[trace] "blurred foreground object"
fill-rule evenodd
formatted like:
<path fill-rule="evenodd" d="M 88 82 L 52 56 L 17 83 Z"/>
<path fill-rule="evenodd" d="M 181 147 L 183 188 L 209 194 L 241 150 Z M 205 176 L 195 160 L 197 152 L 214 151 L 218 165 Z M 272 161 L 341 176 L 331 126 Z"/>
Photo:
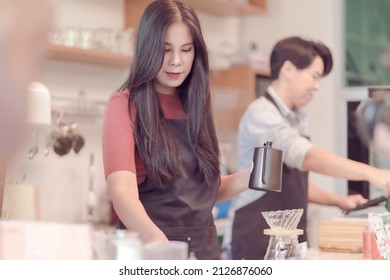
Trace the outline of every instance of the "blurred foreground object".
<path fill-rule="evenodd" d="M 369 224 L 369 231 L 373 232 L 375 236 L 376 244 L 380 257 L 386 260 L 390 260 L 390 213 L 386 212 L 382 213 L 370 213 L 368 218 Z"/>
<path fill-rule="evenodd" d="M 359 135 L 362 140 L 367 146 L 372 145 L 373 148 L 381 152 L 390 152 L 390 88 L 369 88 L 369 94 L 370 98 L 362 101 L 356 111 L 357 127 Z"/>
<path fill-rule="evenodd" d="M 2 101 L 0 104 L 0 128 L 3 133 L 0 142 L 0 159 L 2 159 L 10 153 L 15 147 L 23 134 L 26 123 L 27 105 L 26 94 L 30 83 L 34 77 L 42 59 L 48 48 L 48 36 L 52 26 L 53 12 L 53 8 L 51 0 L 0 0 L 0 97 Z"/>
<path fill-rule="evenodd" d="M 0 221 L 0 260 L 36 260 L 40 259 L 47 260 L 89 260 L 93 258 L 92 251 L 92 227 L 88 224 L 66 224 L 51 222 L 15 221 Z"/>
<path fill-rule="evenodd" d="M 49 46 L 49 36 L 53 23 L 53 6 L 51 0 L 0 0 L 0 113 L 0 128 L 1 132 L 0 143 L 0 210 L 2 207 L 5 169 L 7 158 L 11 156 L 20 143 L 26 129 L 27 105 L 26 95 L 28 87 L 39 67 L 39 65 Z"/>

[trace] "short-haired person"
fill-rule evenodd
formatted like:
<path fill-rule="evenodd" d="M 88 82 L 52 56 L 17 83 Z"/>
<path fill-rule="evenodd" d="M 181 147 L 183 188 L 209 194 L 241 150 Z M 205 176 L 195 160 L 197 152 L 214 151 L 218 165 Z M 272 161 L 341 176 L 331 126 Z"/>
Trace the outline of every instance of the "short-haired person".
<path fill-rule="evenodd" d="M 333 64 L 331 52 L 327 46 L 321 43 L 297 37 L 288 37 L 277 42 L 272 51 L 270 59 L 271 83 L 265 95 L 252 102 L 243 115 L 239 125 L 238 139 L 239 169 L 245 168 L 251 165 L 254 148 L 262 146 L 267 141 L 272 141 L 272 146 L 283 151 L 283 166 L 282 189 L 281 193 L 273 192 L 264 192 L 249 189 L 238 196 L 235 200 L 235 212 L 232 231 L 231 242 L 232 255 L 233 259 L 264 259 L 270 238 L 263 234 L 263 230 L 269 227 L 260 212 L 268 211 L 303 208 L 304 212 L 298 227 L 306 231 L 306 220 L 308 201 L 324 205 L 333 205 L 345 210 L 350 209 L 367 201 L 360 195 L 340 196 L 323 190 L 307 180 L 309 171 L 325 175 L 352 180 L 361 180 L 368 181 L 383 190 L 387 196 L 390 192 L 390 171 L 377 169 L 368 165 L 347 159 L 315 146 L 309 140 L 307 128 L 307 116 L 303 109 L 312 99 L 319 88 L 321 78 L 329 74 Z M 300 236 L 299 242 L 307 241 L 306 234 Z"/>

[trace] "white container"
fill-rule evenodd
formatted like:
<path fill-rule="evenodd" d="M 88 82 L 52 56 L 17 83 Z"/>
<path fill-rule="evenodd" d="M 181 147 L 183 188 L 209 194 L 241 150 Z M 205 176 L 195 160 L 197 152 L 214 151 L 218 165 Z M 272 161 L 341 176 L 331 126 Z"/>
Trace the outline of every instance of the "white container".
<path fill-rule="evenodd" d="M 36 126 L 47 126 L 51 125 L 51 97 L 49 91 L 46 86 L 40 83 L 34 82 L 30 85 L 28 98 L 29 102 L 28 113 L 28 121 L 31 125 Z"/>
<path fill-rule="evenodd" d="M 116 237 L 111 241 L 114 246 L 115 250 L 115 260 L 140 260 L 143 258 L 142 251 L 142 243 L 139 237 L 138 233 L 125 230 L 116 230 Z"/>
<path fill-rule="evenodd" d="M 94 232 L 94 241 L 93 239 L 95 257 L 96 259 L 107 260 L 141 260 L 143 257 L 143 244 L 139 237 L 138 233 L 131 231 L 125 230 L 111 229 L 109 230 L 99 230 Z"/>
<path fill-rule="evenodd" d="M 40 220 L 40 210 L 39 189 L 37 186 L 26 182 L 23 182 L 18 184 L 10 184 L 6 186 L 6 191 L 4 196 L 3 215 L 6 219 L 15 220 Z"/>

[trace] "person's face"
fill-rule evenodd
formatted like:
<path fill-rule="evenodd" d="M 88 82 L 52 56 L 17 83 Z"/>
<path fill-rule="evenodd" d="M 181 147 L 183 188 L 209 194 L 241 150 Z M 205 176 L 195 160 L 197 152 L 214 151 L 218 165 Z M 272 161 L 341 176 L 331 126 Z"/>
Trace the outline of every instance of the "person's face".
<path fill-rule="evenodd" d="M 298 108 L 306 106 L 312 99 L 319 88 L 319 82 L 322 76 L 324 69 L 324 64 L 321 58 L 318 56 L 314 58 L 314 59 L 311 65 L 304 69 L 296 69 L 290 79 L 291 84 L 291 103 L 293 108 Z"/>
<path fill-rule="evenodd" d="M 154 81 L 155 90 L 164 94 L 173 94 L 177 87 L 181 85 L 190 72 L 193 64 L 195 53 L 193 39 L 187 26 L 182 22 L 176 22 L 168 27 L 165 37 L 165 42 L 164 57 L 162 66 Z"/>

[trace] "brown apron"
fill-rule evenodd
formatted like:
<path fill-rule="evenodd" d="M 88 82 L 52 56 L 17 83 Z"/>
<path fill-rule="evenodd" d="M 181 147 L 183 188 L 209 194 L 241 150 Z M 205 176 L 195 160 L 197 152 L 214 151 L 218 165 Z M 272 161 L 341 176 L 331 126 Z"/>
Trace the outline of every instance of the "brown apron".
<path fill-rule="evenodd" d="M 232 232 L 232 259 L 246 259 L 251 260 L 260 259 L 264 259 L 269 241 L 269 236 L 263 234 L 264 229 L 270 228 L 261 214 L 264 211 L 273 211 L 302 208 L 304 209 L 302 217 L 297 227 L 304 230 L 304 235 L 299 236 L 299 242 L 307 241 L 306 230 L 306 219 L 308 199 L 308 172 L 301 171 L 295 168 L 291 168 L 283 163 L 282 192 L 268 192 L 263 196 L 257 200 L 235 211 Z M 268 93 L 264 96 L 269 100 L 279 109 L 270 95 Z"/>
<path fill-rule="evenodd" d="M 208 186 L 196 178 L 199 171 L 199 167 L 188 136 L 188 124 L 187 120 L 175 120 L 169 119 L 168 122 L 172 131 L 176 137 L 179 148 L 181 160 L 181 164 L 179 164 L 179 175 L 174 181 L 166 185 L 163 189 L 157 188 L 155 184 L 148 178 L 138 186 L 139 192 L 139 198 L 152 221 L 162 230 L 169 240 L 184 241 L 189 244 L 189 253 L 194 252 L 197 259 L 219 259 L 221 251 L 213 218 L 212 211 L 216 198 L 220 182 L 220 178 L 213 186 Z M 123 223 L 119 222 L 119 228 L 125 228 Z"/>

